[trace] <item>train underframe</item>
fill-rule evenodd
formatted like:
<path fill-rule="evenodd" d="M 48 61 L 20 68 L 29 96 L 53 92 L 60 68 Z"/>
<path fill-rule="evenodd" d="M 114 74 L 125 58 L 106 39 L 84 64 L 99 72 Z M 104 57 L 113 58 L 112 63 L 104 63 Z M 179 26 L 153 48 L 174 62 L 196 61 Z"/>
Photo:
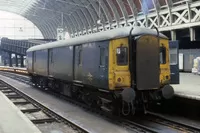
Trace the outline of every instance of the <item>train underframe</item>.
<path fill-rule="evenodd" d="M 134 115 L 137 111 L 146 113 L 145 112 L 148 108 L 151 103 L 153 103 L 164 100 L 172 98 L 174 94 L 174 91 L 172 87 L 168 85 L 164 85 L 161 89 L 157 90 L 145 91 L 140 91 L 134 90 L 130 88 L 114 91 L 112 91 L 104 90 L 88 86 L 84 86 L 80 84 L 74 84 L 59 80 L 56 80 L 52 78 L 48 78 L 41 76 L 33 75 L 29 75 L 31 76 L 31 80 L 34 85 L 42 89 L 50 89 L 55 92 L 59 93 L 66 96 L 84 103 L 93 108 L 97 108 L 109 113 L 117 115 L 121 115 L 125 116 L 130 115 Z"/>

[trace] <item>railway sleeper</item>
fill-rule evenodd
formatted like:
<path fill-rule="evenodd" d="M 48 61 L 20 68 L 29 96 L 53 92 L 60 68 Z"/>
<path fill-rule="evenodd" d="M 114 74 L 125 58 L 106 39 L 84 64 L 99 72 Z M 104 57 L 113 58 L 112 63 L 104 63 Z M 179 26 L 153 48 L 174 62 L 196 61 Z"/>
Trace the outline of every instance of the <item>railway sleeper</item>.
<path fill-rule="evenodd" d="M 32 113 L 41 111 L 42 110 L 38 108 L 35 108 L 31 109 L 22 109 L 21 111 L 24 113 Z"/>

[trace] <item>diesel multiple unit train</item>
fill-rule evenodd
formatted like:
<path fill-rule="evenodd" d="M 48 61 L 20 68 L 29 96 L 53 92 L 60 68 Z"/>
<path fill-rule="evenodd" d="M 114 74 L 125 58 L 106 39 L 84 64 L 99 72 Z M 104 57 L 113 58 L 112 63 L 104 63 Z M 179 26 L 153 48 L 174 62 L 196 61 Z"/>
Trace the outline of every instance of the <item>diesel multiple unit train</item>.
<path fill-rule="evenodd" d="M 120 113 L 124 115 L 128 115 L 134 113 L 137 108 L 145 108 L 150 102 L 158 100 L 171 98 L 174 94 L 173 88 L 169 85 L 170 81 L 169 47 L 168 38 L 162 34 L 155 30 L 151 29 L 136 27 L 125 27 L 97 33 L 91 35 L 87 35 L 67 40 L 54 42 L 31 47 L 27 51 L 27 70 L 34 84 L 43 88 L 49 88 L 70 97 L 81 101 L 93 107 L 99 108 L 107 112 Z"/>

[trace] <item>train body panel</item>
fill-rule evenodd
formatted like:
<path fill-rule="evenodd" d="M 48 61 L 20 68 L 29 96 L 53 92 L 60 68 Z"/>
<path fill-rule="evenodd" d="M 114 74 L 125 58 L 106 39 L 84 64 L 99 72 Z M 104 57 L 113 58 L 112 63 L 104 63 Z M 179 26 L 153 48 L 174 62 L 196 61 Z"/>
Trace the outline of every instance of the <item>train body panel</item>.
<path fill-rule="evenodd" d="M 47 72 L 48 64 L 48 51 L 47 49 L 45 50 L 41 50 L 33 52 L 33 70 L 34 74 L 42 75 L 43 76 L 48 76 L 48 70 Z"/>
<path fill-rule="evenodd" d="M 124 38 L 116 39 L 113 40 L 88 43 L 74 46 L 69 46 L 54 48 L 47 50 L 41 50 L 27 53 L 29 62 L 28 67 L 29 73 L 32 73 L 44 76 L 52 77 L 56 79 L 64 80 L 70 82 L 76 82 L 80 84 L 93 86 L 97 88 L 103 89 L 116 90 L 123 88 L 131 88 L 131 77 L 129 69 L 129 55 L 128 57 L 129 50 L 128 41 L 128 37 Z M 158 64 L 158 59 L 151 59 L 159 51 L 155 51 L 156 44 L 158 40 L 153 36 L 141 36 L 137 41 L 137 51 L 136 67 L 137 71 L 136 75 L 136 79 L 138 87 L 137 89 L 142 90 L 159 89 L 159 85 L 162 84 L 161 86 L 167 84 L 170 79 L 169 61 L 169 57 L 167 56 L 169 52 L 168 45 L 168 40 L 164 39 L 160 39 L 160 46 L 163 46 L 165 53 L 161 57 L 165 59 L 164 63 Z M 142 86 L 144 81 L 146 82 L 146 86 Z M 158 69 L 160 66 L 160 75 Z M 101 55 L 102 50 L 103 48 L 103 55 Z M 149 69 L 154 70 L 156 71 L 149 71 Z M 150 60 L 154 60 L 154 62 L 150 62 Z M 119 55 L 122 53 L 123 51 L 123 55 Z M 33 58 L 30 57 L 32 54 Z M 104 62 L 102 66 L 102 61 Z M 153 66 L 150 68 L 148 67 Z"/>
<path fill-rule="evenodd" d="M 113 40 L 110 41 L 109 50 L 109 89 L 112 90 L 119 89 L 123 87 L 124 88 L 130 88 L 131 84 L 130 83 L 130 73 L 128 63 L 128 58 L 129 60 L 128 53 L 128 38 L 123 38 L 119 39 Z"/>
<path fill-rule="evenodd" d="M 27 57 L 26 60 L 27 64 L 26 67 L 27 65 L 27 70 L 29 73 L 33 73 L 33 52 L 29 52 L 28 54 L 27 52 Z"/>
<path fill-rule="evenodd" d="M 74 53 L 74 71 L 73 69 L 74 73 L 74 81 L 77 82 L 82 83 L 83 81 L 83 77 L 82 64 L 83 66 L 82 61 L 82 53 L 83 53 L 82 49 L 82 45 L 76 45 L 78 46 L 74 46 L 74 50 L 75 48 Z"/>
<path fill-rule="evenodd" d="M 169 53 L 169 41 L 166 39 L 160 39 L 160 82 L 161 86 L 164 86 L 165 84 L 169 84 L 170 80 L 170 68 Z"/>
<path fill-rule="evenodd" d="M 159 89 L 160 86 L 159 81 L 159 70 L 160 66 L 159 59 L 159 41 L 157 37 L 155 36 L 149 35 L 145 35 L 143 36 L 142 36 L 137 39 L 136 40 L 136 62 L 136 79 L 137 89 L 140 90 L 146 90 Z M 145 85 L 144 83 L 145 81 Z"/>
<path fill-rule="evenodd" d="M 83 80 L 83 84 L 98 87 L 96 88 L 107 89 L 108 91 L 108 51 L 109 41 L 98 41 L 100 42 L 87 43 L 82 45 L 82 68 Z"/>
<path fill-rule="evenodd" d="M 63 47 L 57 48 L 49 49 L 48 62 L 48 66 L 50 67 L 47 67 L 49 72 L 48 73 L 49 77 L 51 77 L 59 79 L 68 81 L 72 81 L 73 79 L 73 46 L 65 46 L 67 47 Z M 45 60 L 44 62 L 46 62 Z"/>

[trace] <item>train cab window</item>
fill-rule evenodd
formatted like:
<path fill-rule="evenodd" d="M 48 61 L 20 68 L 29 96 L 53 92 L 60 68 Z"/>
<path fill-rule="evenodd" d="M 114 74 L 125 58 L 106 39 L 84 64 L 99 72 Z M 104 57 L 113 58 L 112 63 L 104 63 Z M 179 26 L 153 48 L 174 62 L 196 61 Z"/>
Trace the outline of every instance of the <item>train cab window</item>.
<path fill-rule="evenodd" d="M 166 48 L 162 46 L 161 48 L 160 46 L 160 64 L 166 64 Z"/>
<path fill-rule="evenodd" d="M 126 47 L 118 47 L 116 50 L 117 61 L 117 65 L 127 65 L 128 63 L 128 48 Z"/>

